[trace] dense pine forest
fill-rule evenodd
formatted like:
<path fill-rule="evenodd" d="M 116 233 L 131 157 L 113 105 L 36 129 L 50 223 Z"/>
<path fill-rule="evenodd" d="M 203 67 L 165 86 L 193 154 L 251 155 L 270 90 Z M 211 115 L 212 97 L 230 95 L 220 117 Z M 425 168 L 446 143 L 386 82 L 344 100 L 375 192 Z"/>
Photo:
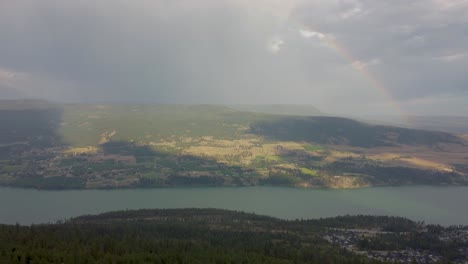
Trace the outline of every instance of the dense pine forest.
<path fill-rule="evenodd" d="M 317 227 L 291 223 L 267 217 L 219 210 L 142 210 L 81 217 L 60 224 L 32 226 L 2 226 L 0 230 L 1 256 L 2 262 L 17 263 L 370 263 L 363 258 L 331 246 L 325 241 L 316 235 Z"/>
<path fill-rule="evenodd" d="M 299 220 L 289 221 L 246 213 L 213 209 L 167 209 L 159 210 L 118 211 L 99 215 L 82 216 L 54 224 L 49 224 L 26 226 L 0 225 L 0 263 L 27 263 L 31 264 L 50 263 L 322 263 L 384 263 L 376 258 L 371 258 L 359 251 L 359 244 L 354 251 L 335 242 L 330 243 L 327 238 L 338 234 L 347 228 L 378 230 L 386 233 L 396 229 L 395 235 L 420 231 L 422 223 L 416 223 L 406 219 L 393 217 L 352 216 L 315 220 Z M 367 235 L 360 235 L 358 243 L 363 247 L 369 247 L 369 239 L 379 240 L 383 237 L 363 238 Z M 449 229 L 440 227 L 438 236 Z M 399 246 L 404 247 L 406 242 L 401 237 Z M 451 248 L 456 249 L 455 244 L 450 244 Z M 427 237 L 435 238 L 429 232 Z M 386 250 L 383 245 L 378 250 Z"/>

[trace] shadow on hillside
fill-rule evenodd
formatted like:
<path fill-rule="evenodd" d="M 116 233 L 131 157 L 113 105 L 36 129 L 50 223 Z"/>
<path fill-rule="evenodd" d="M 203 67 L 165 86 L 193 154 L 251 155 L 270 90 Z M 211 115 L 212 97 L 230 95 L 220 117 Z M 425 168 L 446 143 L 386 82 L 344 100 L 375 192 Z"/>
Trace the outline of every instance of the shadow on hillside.
<path fill-rule="evenodd" d="M 421 145 L 434 146 L 441 143 L 447 143 L 462 144 L 460 138 L 448 133 L 378 125 L 372 125 L 345 118 L 335 117 L 289 117 L 280 119 L 273 121 L 263 121 L 252 124 L 249 132 L 255 134 L 274 140 L 293 141 L 303 141 L 321 144 L 326 144 L 339 145 L 343 144 L 358 147 L 377 147 L 388 146 L 411 145 Z"/>
<path fill-rule="evenodd" d="M 193 185 L 208 186 L 233 186 L 254 185 L 253 179 L 248 176 L 255 171 L 237 166 L 233 166 L 218 162 L 216 160 L 189 155 L 158 151 L 146 145 L 138 145 L 132 142 L 122 141 L 112 141 L 101 145 L 105 155 L 135 156 L 136 167 L 141 167 L 137 173 L 140 175 L 140 181 L 137 187 L 149 187 Z M 138 166 L 144 164 L 153 166 L 151 167 Z"/>
<path fill-rule="evenodd" d="M 62 139 L 58 132 L 62 120 L 63 112 L 63 108 L 56 106 L 44 106 L 36 108 L 32 107 L 5 107 L 3 104 L 0 110 L 0 141 L 0 157 L 8 157 L 15 153 L 27 150 L 33 148 L 42 148 L 63 145 Z"/>

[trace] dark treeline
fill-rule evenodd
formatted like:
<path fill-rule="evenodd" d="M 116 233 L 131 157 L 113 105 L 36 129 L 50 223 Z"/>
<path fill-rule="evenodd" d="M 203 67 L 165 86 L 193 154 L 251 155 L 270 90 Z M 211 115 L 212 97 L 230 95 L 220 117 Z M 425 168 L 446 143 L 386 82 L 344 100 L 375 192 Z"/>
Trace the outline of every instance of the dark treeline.
<path fill-rule="evenodd" d="M 150 263 L 350 263 L 380 263 L 331 245 L 321 238 L 320 233 L 322 229 L 306 221 L 286 221 L 273 218 L 229 211 L 209 209 L 182 209 L 180 210 L 151 210 L 125 211 L 75 218 L 65 222 L 54 224 L 26 226 L 0 226 L 0 263 Z"/>
<path fill-rule="evenodd" d="M 422 223 L 417 223 L 408 219 L 400 217 L 386 216 L 375 216 L 363 215 L 351 216 L 347 215 L 345 216 L 341 216 L 330 218 L 326 218 L 315 220 L 307 220 L 307 222 L 316 225 L 324 227 L 332 228 L 353 229 L 361 229 L 359 228 L 371 229 L 371 228 L 386 232 L 407 232 L 417 230 Z"/>
<path fill-rule="evenodd" d="M 455 136 L 451 134 L 443 132 L 429 131 L 379 125 L 372 125 L 345 118 L 333 117 L 313 116 L 315 117 L 292 117 L 266 122 L 258 122 L 252 125 L 250 132 L 261 135 L 273 139 L 314 142 L 322 144 L 348 144 L 352 146 L 363 147 L 393 146 L 404 145 L 435 145 L 439 143 L 446 143 L 463 144 L 461 140 Z"/>

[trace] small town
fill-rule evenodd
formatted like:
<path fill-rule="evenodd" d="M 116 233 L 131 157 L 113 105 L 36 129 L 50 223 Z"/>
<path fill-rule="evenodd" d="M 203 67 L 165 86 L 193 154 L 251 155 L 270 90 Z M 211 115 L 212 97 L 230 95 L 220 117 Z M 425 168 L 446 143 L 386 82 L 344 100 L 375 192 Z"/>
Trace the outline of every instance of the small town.
<path fill-rule="evenodd" d="M 439 263 L 445 260 L 440 254 L 426 250 L 419 250 L 407 247 L 407 248 L 400 250 L 374 250 L 364 249 L 362 245 L 366 238 L 374 238 L 383 235 L 405 235 L 408 233 L 387 232 L 375 230 L 359 229 L 335 229 L 329 228 L 327 233 L 323 238 L 331 243 L 347 250 L 377 260 L 389 262 L 404 263 L 419 263 L 423 264 L 432 263 Z M 468 230 L 454 227 L 454 228 L 446 229 L 436 236 L 440 241 L 447 242 L 455 242 L 465 244 L 468 242 Z M 460 247 L 456 258 L 450 260 L 450 263 L 463 264 L 468 263 L 468 248 L 464 247 Z M 426 232 L 428 231 L 423 229 L 419 232 Z"/>

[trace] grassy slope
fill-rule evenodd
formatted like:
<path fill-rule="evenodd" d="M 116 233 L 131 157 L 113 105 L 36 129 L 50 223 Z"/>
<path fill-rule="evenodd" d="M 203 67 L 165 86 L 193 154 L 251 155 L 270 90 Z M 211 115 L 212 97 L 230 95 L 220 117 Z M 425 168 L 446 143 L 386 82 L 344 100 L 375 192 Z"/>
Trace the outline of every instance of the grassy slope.
<path fill-rule="evenodd" d="M 103 133 L 115 130 L 114 140 L 147 142 L 175 136 L 199 137 L 212 136 L 216 138 L 233 140 L 241 137 L 247 133 L 255 134 L 276 140 L 306 141 L 327 144 L 348 144 L 354 146 L 370 147 L 406 144 L 411 145 L 434 145 L 440 143 L 460 143 L 460 139 L 450 133 L 436 132 L 377 125 L 371 125 L 344 118 L 330 117 L 302 117 L 246 112 L 223 106 L 209 105 L 169 105 L 105 104 L 101 105 L 71 104 L 60 106 L 40 101 L 13 101 L 0 101 L 0 120 L 4 125 L 0 130 L 0 142 L 14 141 L 7 137 L 20 130 L 17 139 L 52 134 L 60 136 L 64 143 L 76 146 L 98 145 Z"/>
<path fill-rule="evenodd" d="M 258 114 L 239 112 L 226 107 L 216 106 L 156 105 L 66 105 L 63 118 L 65 124 L 60 128 L 60 133 L 66 142 L 76 146 L 97 145 L 101 134 L 112 129 L 118 133 L 112 139 L 126 141 L 157 141 L 163 138 L 186 136 L 193 137 L 211 136 L 226 139 L 238 139 L 242 134 L 242 130 L 252 122 L 258 120 L 262 120 L 267 117 Z"/>
<path fill-rule="evenodd" d="M 229 107 L 242 111 L 271 114 L 278 115 L 286 115 L 307 116 L 319 116 L 324 115 L 320 110 L 313 106 L 309 105 L 286 105 L 282 104 L 278 105 L 273 104 L 271 105 L 233 105 Z"/>
<path fill-rule="evenodd" d="M 314 142 L 324 144 L 347 144 L 352 146 L 369 147 L 404 145 L 435 145 L 439 143 L 461 143 L 460 139 L 452 134 L 387 126 L 371 125 L 344 118 L 328 117 L 288 117 L 257 113 L 243 112 L 222 106 L 202 105 L 198 106 L 172 105 L 68 105 L 64 107 L 63 123 L 59 131 L 65 142 L 76 146 L 97 145 L 102 134 L 107 131 L 116 130 L 114 140 L 148 142 L 176 136 L 198 137 L 207 136 L 229 140 L 238 139 L 246 133 L 256 134 L 273 140 L 300 141 Z"/>

